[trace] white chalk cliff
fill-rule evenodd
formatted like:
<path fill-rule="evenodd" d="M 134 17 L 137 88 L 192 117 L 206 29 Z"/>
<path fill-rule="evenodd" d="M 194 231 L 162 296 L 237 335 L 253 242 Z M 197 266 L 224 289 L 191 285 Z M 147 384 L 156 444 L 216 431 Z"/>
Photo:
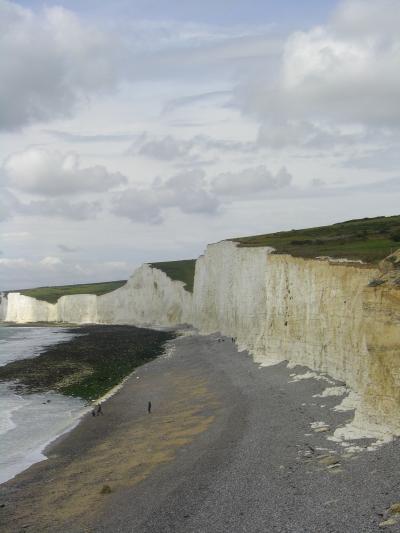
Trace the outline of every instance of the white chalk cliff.
<path fill-rule="evenodd" d="M 235 337 L 240 348 L 249 350 L 257 362 L 284 361 L 304 365 L 343 381 L 362 397 L 357 416 L 361 420 L 383 425 L 395 434 L 400 434 L 400 288 L 395 278 L 387 273 L 398 269 L 397 256 L 386 262 L 383 273 L 373 267 L 355 263 L 343 263 L 326 260 L 296 258 L 288 255 L 274 254 L 271 248 L 238 247 L 235 243 L 226 241 L 208 246 L 205 254 L 197 260 L 193 294 L 185 290 L 183 282 L 171 280 L 164 272 L 148 265 L 141 266 L 123 287 L 102 296 L 82 295 L 61 297 L 55 305 L 17 294 L 9 294 L 7 303 L 0 302 L 0 319 L 21 323 L 41 321 L 172 326 L 185 323 L 194 325 L 201 333 L 219 332 L 230 337 Z M 383 283 L 369 285 L 370 281 L 380 277 Z"/>

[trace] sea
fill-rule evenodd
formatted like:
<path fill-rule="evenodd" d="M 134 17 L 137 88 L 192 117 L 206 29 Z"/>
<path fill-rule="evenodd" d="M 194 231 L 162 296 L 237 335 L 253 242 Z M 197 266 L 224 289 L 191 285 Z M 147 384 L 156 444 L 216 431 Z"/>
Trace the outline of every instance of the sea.
<path fill-rule="evenodd" d="M 46 446 L 62 434 L 71 429 L 76 425 L 83 414 L 88 411 L 87 402 L 80 399 L 69 397 L 52 392 L 36 394 L 25 394 L 13 391 L 10 383 L 2 382 L 0 386 L 0 483 L 5 482 L 33 464 L 46 458 L 43 452 Z M 38 356 L 46 347 L 71 340 L 76 335 L 66 328 L 42 327 L 16 327 L 0 326 L 0 366 L 4 365 L 11 361 Z"/>

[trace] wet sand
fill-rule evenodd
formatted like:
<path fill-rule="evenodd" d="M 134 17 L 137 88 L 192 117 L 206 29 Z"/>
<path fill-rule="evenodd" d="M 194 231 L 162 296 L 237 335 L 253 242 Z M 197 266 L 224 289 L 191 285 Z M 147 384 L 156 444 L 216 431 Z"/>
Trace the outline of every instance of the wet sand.
<path fill-rule="evenodd" d="M 399 442 L 388 444 L 373 452 L 349 454 L 340 446 L 327 440 L 337 426 L 351 418 L 351 413 L 338 413 L 330 409 L 341 400 L 337 397 L 313 398 L 327 386 L 317 380 L 303 380 L 289 384 L 290 372 L 284 364 L 260 369 L 246 353 L 238 353 L 229 338 L 222 341 L 215 335 L 210 337 L 188 336 L 174 341 L 175 351 L 138 368 L 119 391 L 103 405 L 104 416 L 86 416 L 79 425 L 47 450 L 48 460 L 37 464 L 0 487 L 0 530 L 6 532 L 172 532 L 176 533 L 259 532 L 347 532 L 352 533 L 380 531 L 379 524 L 392 517 L 385 510 L 400 499 L 398 470 Z M 325 432 L 313 432 L 311 423 L 324 420 L 331 428 Z M 147 401 L 152 401 L 152 414 L 147 413 Z"/>

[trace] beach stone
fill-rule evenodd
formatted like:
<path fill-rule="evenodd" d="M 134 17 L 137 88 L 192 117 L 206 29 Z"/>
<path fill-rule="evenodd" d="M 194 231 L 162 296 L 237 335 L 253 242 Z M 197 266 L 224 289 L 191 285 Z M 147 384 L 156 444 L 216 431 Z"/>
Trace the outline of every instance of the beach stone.
<path fill-rule="evenodd" d="M 379 525 L 380 528 L 383 528 L 391 526 L 397 524 L 397 520 L 393 518 L 389 518 L 389 519 L 382 522 Z"/>
<path fill-rule="evenodd" d="M 325 427 L 321 427 L 314 429 L 314 432 L 318 433 L 323 432 L 329 431 L 330 429 L 330 427 L 328 426 L 323 426 Z"/>
<path fill-rule="evenodd" d="M 108 485 L 103 485 L 103 486 L 100 492 L 102 494 L 108 494 L 112 492 L 111 487 Z"/>
<path fill-rule="evenodd" d="M 400 514 L 400 502 L 399 502 L 391 505 L 389 509 L 390 513 L 395 514 Z"/>
<path fill-rule="evenodd" d="M 320 463 L 326 465 L 326 466 L 339 465 L 340 463 L 340 459 L 339 457 L 334 455 L 330 455 L 319 460 Z"/>

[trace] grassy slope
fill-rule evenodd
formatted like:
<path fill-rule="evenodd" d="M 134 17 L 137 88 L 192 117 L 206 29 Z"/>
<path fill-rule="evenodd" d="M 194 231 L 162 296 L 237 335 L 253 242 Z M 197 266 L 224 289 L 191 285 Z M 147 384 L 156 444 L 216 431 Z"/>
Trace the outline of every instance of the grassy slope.
<path fill-rule="evenodd" d="M 162 271 L 171 279 L 174 280 L 181 281 L 185 283 L 185 289 L 193 293 L 194 276 L 196 259 L 190 259 L 188 260 L 174 261 L 164 262 L 150 263 L 149 265 Z"/>
<path fill-rule="evenodd" d="M 52 303 L 56 303 L 60 296 L 82 294 L 90 294 L 101 295 L 115 290 L 127 283 L 124 279 L 119 281 L 106 282 L 100 283 L 71 285 L 47 287 L 42 287 L 17 291 L 21 293 L 21 294 Z"/>
<path fill-rule="evenodd" d="M 299 257 L 309 257 L 326 256 L 359 260 L 369 263 L 375 263 L 384 258 L 400 246 L 400 216 L 367 218 L 339 223 L 328 226 L 282 232 L 230 239 L 239 243 L 240 247 L 249 247 L 272 246 L 280 253 L 286 253 Z"/>

